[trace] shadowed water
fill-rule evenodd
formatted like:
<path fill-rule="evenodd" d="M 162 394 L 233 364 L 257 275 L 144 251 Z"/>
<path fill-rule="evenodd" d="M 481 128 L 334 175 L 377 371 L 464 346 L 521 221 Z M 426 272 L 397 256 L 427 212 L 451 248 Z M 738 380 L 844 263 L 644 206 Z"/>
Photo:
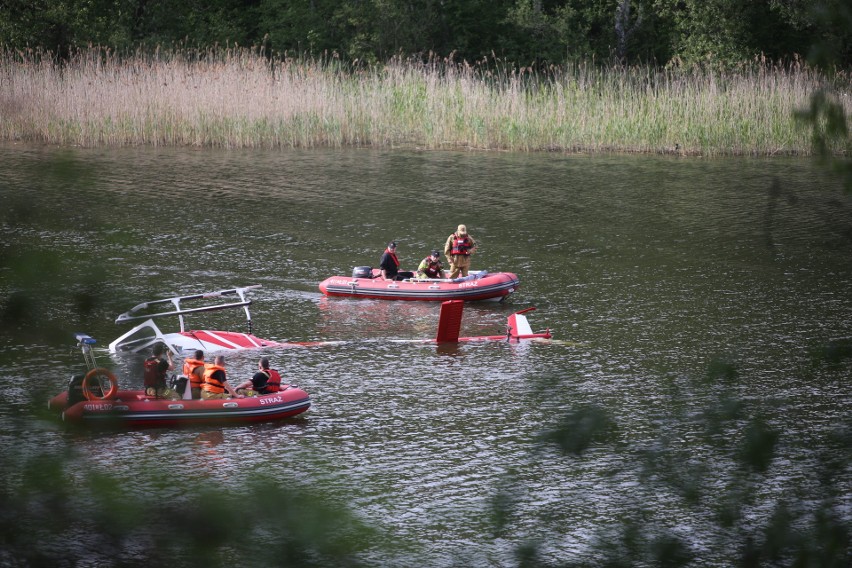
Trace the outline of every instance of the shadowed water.
<path fill-rule="evenodd" d="M 311 394 L 314 406 L 304 415 L 281 424 L 94 434 L 65 432 L 55 421 L 42 421 L 41 445 L 72 446 L 134 490 L 181 491 L 162 480 L 208 476 L 233 484 L 264 472 L 285 482 L 318 484 L 328 496 L 382 529 L 400 546 L 397 553 L 370 547 L 364 560 L 387 565 L 424 557 L 429 565 L 511 565 L 513 548 L 528 540 L 540 540 L 550 561 L 587 560 L 593 540 L 642 502 L 657 522 L 689 540 L 710 565 L 721 565 L 715 525 L 672 495 L 640 483 L 633 451 L 668 435 L 691 456 L 713 451 L 688 428 L 666 430 L 670 418 L 698 412 L 722 390 L 759 407 L 783 436 L 779 454 L 755 511 L 807 483 L 808 451 L 850 412 L 849 366 L 816 363 L 813 354 L 832 340 L 852 337 L 852 202 L 828 175 L 804 160 L 710 160 L 644 156 L 570 156 L 332 150 L 275 152 L 170 149 L 58 150 L 9 145 L 0 148 L 0 197 L 11 206 L 3 218 L 1 291 L 6 298 L 24 284 L 45 297 L 63 299 L 37 315 L 67 339 L 5 345 L 0 383 L 10 403 L 0 410 L 4 423 L 32 413 L 25 396 L 38 383 L 46 402 L 84 363 L 72 347 L 73 332 L 86 331 L 104 346 L 125 330 L 112 320 L 143 300 L 254 284 L 253 332 L 271 340 L 338 340 L 331 346 L 272 350 L 273 365 Z M 518 273 L 522 287 L 507 304 L 472 304 L 465 309 L 463 335 L 499 334 L 512 311 L 536 305 L 529 318 L 534 331 L 550 328 L 556 340 L 547 344 L 480 343 L 448 348 L 391 340 L 434 337 L 438 304 L 327 299 L 316 288 L 321 279 L 377 262 L 385 241 L 397 239 L 402 263 L 411 269 L 461 222 L 481 244 L 473 268 Z M 534 441 L 583 403 L 605 407 L 618 426 L 616 440 L 576 459 Z M 116 369 L 124 385 L 140 385 L 142 356 L 100 354 L 99 361 Z M 694 385 L 718 356 L 737 365 L 738 381 L 704 387 Z M 259 354 L 245 351 L 228 357 L 228 369 L 236 382 L 251 375 Z M 192 318 L 189 326 L 246 330 L 241 314 Z M 489 508 L 500 491 L 512 495 L 514 507 L 505 527 L 495 528 Z M 3 428 L 0 450 L 20 449 L 15 433 Z M 708 477 L 722 485 L 730 465 L 720 460 Z M 164 479 L 146 479 L 139 464 L 156 464 Z M 81 308 L 66 299 L 94 294 L 98 302 Z"/>

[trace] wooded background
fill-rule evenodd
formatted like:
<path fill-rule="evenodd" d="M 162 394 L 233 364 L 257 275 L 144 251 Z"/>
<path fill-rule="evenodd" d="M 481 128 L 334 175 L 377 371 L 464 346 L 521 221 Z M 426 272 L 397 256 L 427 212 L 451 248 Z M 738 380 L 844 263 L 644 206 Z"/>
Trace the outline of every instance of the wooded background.
<path fill-rule="evenodd" d="M 273 56 L 335 56 L 347 61 L 375 63 L 397 56 L 420 55 L 472 62 L 494 57 L 519 66 L 559 64 L 588 59 L 602 62 L 730 66 L 744 62 L 814 57 L 813 46 L 830 46 L 831 63 L 846 67 L 852 60 L 852 0 L 571 0 L 0 0 L 0 46 L 13 49 L 40 48 L 65 57 L 72 49 L 94 45 L 124 51 L 159 48 L 256 47 Z"/>

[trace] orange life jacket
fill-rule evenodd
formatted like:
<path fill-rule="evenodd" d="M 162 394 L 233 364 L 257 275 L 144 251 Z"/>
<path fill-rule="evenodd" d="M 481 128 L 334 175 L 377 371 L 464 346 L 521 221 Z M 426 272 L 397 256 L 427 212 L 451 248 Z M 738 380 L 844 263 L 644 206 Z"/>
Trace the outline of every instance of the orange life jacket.
<path fill-rule="evenodd" d="M 204 361 L 192 358 L 185 358 L 183 366 L 183 374 L 188 378 L 192 388 L 200 388 L 204 381 L 203 376 L 200 376 L 194 372 L 197 368 L 206 366 L 205 365 Z"/>
<path fill-rule="evenodd" d="M 164 388 L 166 385 L 166 372 L 160 370 L 161 359 L 156 356 L 151 356 L 144 361 L 144 384 L 145 388 Z"/>
<path fill-rule="evenodd" d="M 465 236 L 463 237 L 456 234 L 455 233 L 452 242 L 451 255 L 471 255 L 470 251 L 472 247 L 472 241 L 469 237 Z"/>
<path fill-rule="evenodd" d="M 212 376 L 217 371 L 221 371 L 225 374 L 225 368 L 221 366 L 213 364 L 205 364 L 204 381 L 201 388 L 207 392 L 216 393 L 216 394 L 225 392 L 224 384 Z"/>

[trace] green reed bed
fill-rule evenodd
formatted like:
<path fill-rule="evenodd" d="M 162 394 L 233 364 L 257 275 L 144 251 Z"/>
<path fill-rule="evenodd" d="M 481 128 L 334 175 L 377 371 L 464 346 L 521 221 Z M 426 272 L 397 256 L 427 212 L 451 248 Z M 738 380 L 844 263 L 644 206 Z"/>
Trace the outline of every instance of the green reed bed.
<path fill-rule="evenodd" d="M 83 50 L 62 66 L 41 53 L 1 52 L 0 62 L 0 138 L 64 145 L 179 145 L 227 147 L 404 146 L 525 151 L 593 151 L 676 152 L 711 155 L 748 154 L 809 154 L 810 133 L 795 120 L 794 112 L 807 107 L 812 92 L 826 88 L 851 113 L 847 84 L 836 78 L 831 83 L 804 65 L 775 66 L 756 64 L 730 72 L 671 69 L 601 67 L 580 64 L 541 71 L 518 70 L 487 59 L 475 65 L 395 60 L 385 65 L 365 68 L 347 66 L 335 59 L 269 59 L 251 50 L 181 51 L 120 57 L 104 49 Z"/>

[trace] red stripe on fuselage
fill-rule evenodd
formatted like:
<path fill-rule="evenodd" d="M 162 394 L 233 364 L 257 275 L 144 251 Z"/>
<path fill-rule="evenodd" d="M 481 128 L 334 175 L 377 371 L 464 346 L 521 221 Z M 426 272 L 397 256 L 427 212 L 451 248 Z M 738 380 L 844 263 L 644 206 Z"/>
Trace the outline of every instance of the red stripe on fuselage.
<path fill-rule="evenodd" d="M 246 334 L 233 332 L 211 332 L 200 330 L 199 331 L 185 332 L 182 335 L 190 337 L 228 349 L 243 348 L 253 348 L 277 345 L 277 343 L 260 339 Z"/>

